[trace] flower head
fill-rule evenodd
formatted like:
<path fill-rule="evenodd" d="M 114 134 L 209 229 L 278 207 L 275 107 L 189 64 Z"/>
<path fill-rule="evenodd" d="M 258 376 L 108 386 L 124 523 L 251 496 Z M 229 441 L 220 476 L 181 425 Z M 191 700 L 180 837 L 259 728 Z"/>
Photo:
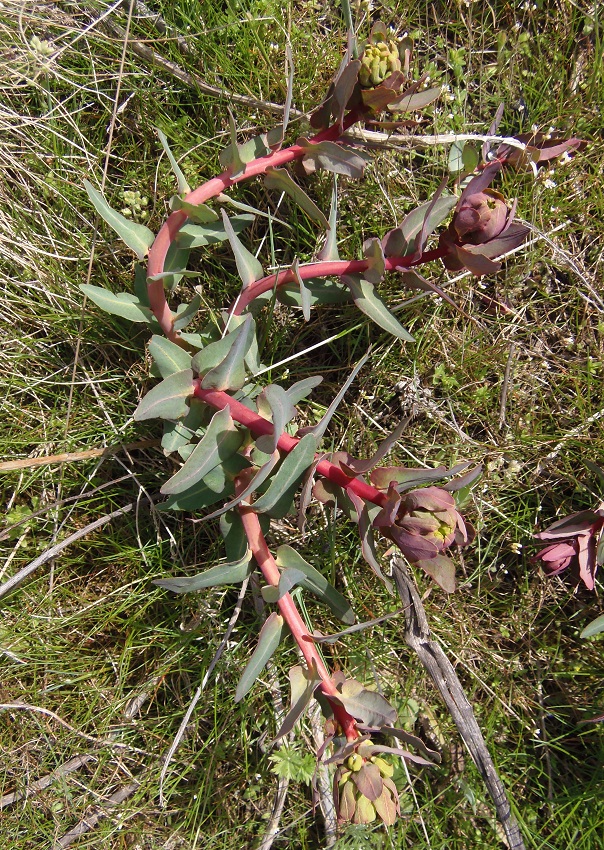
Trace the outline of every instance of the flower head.
<path fill-rule="evenodd" d="M 473 538 L 473 529 L 467 525 L 456 507 L 454 498 L 449 491 L 433 486 L 417 489 L 402 495 L 392 485 L 388 492 L 388 502 L 374 520 L 374 525 L 395 542 L 405 557 L 412 563 L 418 564 L 446 590 L 452 591 L 455 587 L 454 566 L 448 557 L 442 553 L 453 544 L 465 545 Z"/>
<path fill-rule="evenodd" d="M 604 503 L 595 511 L 587 510 L 572 514 L 554 523 L 544 531 L 534 535 L 537 539 L 552 542 L 534 556 L 532 561 L 541 561 L 545 570 L 551 575 L 557 575 L 568 567 L 578 567 L 580 578 L 589 590 L 594 588 L 596 571 L 604 560 L 604 552 L 599 552 L 599 544 L 604 526 Z"/>
<path fill-rule="evenodd" d="M 475 274 L 480 275 L 497 271 L 501 265 L 492 259 L 522 244 L 529 230 L 523 225 L 513 223 L 516 205 L 508 206 L 502 193 L 487 187 L 501 168 L 501 162 L 495 162 L 485 168 L 481 174 L 473 178 L 462 193 L 449 226 L 440 236 L 439 246 L 446 251 L 443 262 L 447 270 L 456 271 L 467 268 Z"/>
<path fill-rule="evenodd" d="M 358 77 L 360 85 L 365 88 L 369 88 L 377 86 L 384 82 L 393 73 L 401 71 L 402 65 L 399 54 L 398 43 L 380 30 L 372 33 L 372 38 L 363 51 Z"/>

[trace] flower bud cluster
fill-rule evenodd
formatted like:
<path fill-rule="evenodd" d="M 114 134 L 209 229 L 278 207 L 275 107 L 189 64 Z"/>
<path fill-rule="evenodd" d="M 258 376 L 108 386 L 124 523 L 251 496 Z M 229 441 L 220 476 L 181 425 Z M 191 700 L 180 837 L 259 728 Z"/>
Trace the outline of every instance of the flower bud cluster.
<path fill-rule="evenodd" d="M 392 778 L 394 771 L 393 765 L 378 755 L 373 754 L 371 745 L 360 744 L 357 751 L 348 757 L 336 772 L 334 779 L 334 793 L 339 823 L 349 822 L 360 824 L 373 823 L 378 817 L 387 825 L 392 825 L 400 813 L 398 792 Z"/>

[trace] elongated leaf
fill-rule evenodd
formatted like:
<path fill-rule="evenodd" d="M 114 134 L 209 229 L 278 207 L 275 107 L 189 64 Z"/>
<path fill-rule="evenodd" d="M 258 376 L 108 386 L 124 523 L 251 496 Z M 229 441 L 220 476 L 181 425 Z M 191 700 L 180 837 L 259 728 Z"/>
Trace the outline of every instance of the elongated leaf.
<path fill-rule="evenodd" d="M 317 144 L 311 144 L 306 138 L 300 138 L 297 143 L 306 150 L 303 162 L 306 169 L 312 171 L 319 167 L 336 174 L 340 174 L 352 178 L 358 178 L 362 177 L 365 166 L 370 159 L 368 155 L 348 147 L 327 141 L 323 141 Z"/>
<path fill-rule="evenodd" d="M 424 247 L 418 243 L 423 230 L 424 242 L 437 226 L 446 218 L 457 203 L 457 197 L 448 195 L 442 195 L 435 200 L 433 199 L 421 205 L 408 214 L 398 227 L 388 232 L 383 239 L 383 249 L 386 257 L 397 256 L 406 257 L 415 253 Z"/>
<path fill-rule="evenodd" d="M 256 445 L 261 451 L 271 455 L 277 447 L 277 442 L 283 433 L 287 424 L 294 418 L 297 412 L 286 391 L 278 385 L 273 384 L 266 387 L 257 398 L 258 411 L 265 417 L 270 416 L 273 423 L 273 434 L 261 436 L 256 439 Z"/>
<path fill-rule="evenodd" d="M 134 251 L 138 258 L 142 260 L 146 255 L 155 238 L 153 232 L 144 225 L 134 222 L 109 206 L 103 195 L 95 189 L 89 181 L 83 180 L 88 195 L 97 212 L 112 228 L 129 248 Z"/>
<path fill-rule="evenodd" d="M 385 272 L 385 262 L 384 253 L 380 241 L 376 238 L 371 238 L 364 243 L 363 247 L 364 255 L 368 262 L 368 266 L 364 273 L 364 277 L 372 284 L 377 285 L 383 279 Z"/>
<path fill-rule="evenodd" d="M 359 771 L 353 773 L 352 778 L 360 792 L 362 796 L 370 801 L 376 801 L 382 794 L 384 784 L 378 767 L 370 762 L 366 762 Z"/>
<path fill-rule="evenodd" d="M 191 369 L 186 369 L 170 375 L 154 387 L 150 391 L 141 401 L 134 413 L 133 418 L 137 421 L 154 418 L 177 419 L 184 417 L 189 410 L 188 399 L 193 393 L 193 373 Z"/>
<path fill-rule="evenodd" d="M 370 355 L 370 351 L 368 351 L 355 366 L 345 382 L 321 419 L 320 422 L 313 426 L 308 426 L 299 430 L 298 434 L 314 434 L 317 439 L 320 439 L 324 434 L 341 401 L 359 372 L 366 363 Z"/>
<path fill-rule="evenodd" d="M 397 715 L 396 710 L 389 704 L 385 698 L 378 693 L 367 689 L 360 683 L 353 679 L 347 679 L 341 687 L 339 698 L 348 713 L 368 726 L 378 726 L 387 725 L 395 722 Z"/>
<path fill-rule="evenodd" d="M 358 460 L 350 458 L 347 464 L 342 463 L 342 468 L 352 475 L 364 475 L 373 469 L 390 451 L 400 438 L 409 425 L 410 419 L 405 419 L 380 443 L 377 450 L 373 456 L 366 460 Z"/>
<path fill-rule="evenodd" d="M 602 615 L 597 618 L 588 624 L 582 631 L 580 635 L 581 638 L 585 638 L 592 637 L 604 631 L 604 615 Z"/>
<path fill-rule="evenodd" d="M 266 134 L 255 137 L 240 145 L 237 142 L 237 131 L 234 119 L 230 110 L 228 110 L 231 136 L 231 144 L 220 153 L 219 157 L 219 161 L 223 168 L 230 169 L 232 176 L 237 176 L 245 171 L 245 165 L 255 159 L 264 156 L 271 152 Z"/>
<path fill-rule="evenodd" d="M 372 620 L 359 623 L 339 632 L 327 635 L 312 635 L 312 642 L 320 644 L 325 643 L 330 644 L 334 644 L 350 634 L 367 629 L 393 618 L 398 617 L 403 613 L 403 608 L 400 611 L 392 612 Z"/>
<path fill-rule="evenodd" d="M 269 476 L 280 459 L 278 452 L 275 452 L 258 470 L 248 485 L 233 499 L 214 512 L 202 518 L 202 521 L 208 521 L 222 515 L 239 504 L 262 485 Z M 260 516 L 260 521 L 267 519 L 269 517 Z"/>
<path fill-rule="evenodd" d="M 329 229 L 327 233 L 325 244 L 317 256 L 317 259 L 321 261 L 339 261 L 340 259 L 337 244 L 337 235 L 336 231 L 338 211 L 338 204 L 337 187 L 338 175 L 334 173 L 329 220 Z"/>
<path fill-rule="evenodd" d="M 342 279 L 349 288 L 358 309 L 374 321 L 380 327 L 403 341 L 413 342 L 414 338 L 410 335 L 392 314 L 377 294 L 373 285 L 358 275 L 345 275 Z"/>
<path fill-rule="evenodd" d="M 314 691 L 321 680 L 313 663 L 311 670 L 305 670 L 300 664 L 290 668 L 288 674 L 290 682 L 290 708 L 274 740 L 278 740 L 289 733 L 303 714 L 311 699 Z"/>
<path fill-rule="evenodd" d="M 212 489 L 202 480 L 187 490 L 182 493 L 169 496 L 166 500 L 155 507 L 161 512 L 174 511 L 183 511 L 192 512 L 204 509 L 232 495 L 234 488 L 233 482 L 228 481 L 223 492 L 219 493 Z"/>
<path fill-rule="evenodd" d="M 206 204 L 191 204 L 177 196 L 173 196 L 170 203 L 170 208 L 174 211 L 179 210 L 183 210 L 191 221 L 200 224 L 206 224 L 220 220 L 217 212 Z"/>
<path fill-rule="evenodd" d="M 189 276 L 199 274 L 196 272 L 188 272 L 187 268 L 190 252 L 189 248 L 182 248 L 176 240 L 169 246 L 164 265 L 164 269 L 162 273 L 150 276 L 148 280 L 162 279 L 165 287 L 171 291 L 182 278 L 184 276 Z"/>
<path fill-rule="evenodd" d="M 386 490 L 391 482 L 395 482 L 399 492 L 417 487 L 433 481 L 446 479 L 465 471 L 470 464 L 463 462 L 448 470 L 444 465 L 434 468 L 386 467 L 375 469 L 370 473 L 370 481 L 376 488 Z"/>
<path fill-rule="evenodd" d="M 226 556 L 229 561 L 238 561 L 242 559 L 247 550 L 247 540 L 240 514 L 236 511 L 230 511 L 221 516 L 219 524 L 220 530 L 225 546 Z"/>
<path fill-rule="evenodd" d="M 297 569 L 291 568 L 293 569 L 286 569 L 281 575 L 278 587 L 278 599 L 282 598 L 285 594 L 290 592 L 295 587 L 303 583 L 305 578 L 306 578 L 305 573 Z"/>
<path fill-rule="evenodd" d="M 174 173 L 177 179 L 179 193 L 188 194 L 191 190 L 182 171 L 170 149 L 166 136 L 161 130 L 157 129 L 157 133 L 163 148 L 167 155 Z"/>
<path fill-rule="evenodd" d="M 149 308 L 149 303 L 146 270 L 142 263 L 135 263 L 134 292 L 141 306 Z"/>
<path fill-rule="evenodd" d="M 190 443 L 205 419 L 207 407 L 199 401 L 194 398 L 189 401 L 190 407 L 189 411 L 184 418 L 176 422 L 168 421 L 164 421 L 164 432 L 162 438 L 161 445 L 163 450 L 166 455 L 179 450 Z"/>
<path fill-rule="evenodd" d="M 235 702 L 240 702 L 250 690 L 277 648 L 280 641 L 284 622 L 283 618 L 275 612 L 272 612 L 265 622 L 261 630 L 257 646 L 248 664 L 245 669 L 236 689 Z"/>
<path fill-rule="evenodd" d="M 149 351 L 154 361 L 158 368 L 162 378 L 166 378 L 173 373 L 183 371 L 190 368 L 191 364 L 191 355 L 180 346 L 162 336 L 154 335 L 149 343 Z"/>
<path fill-rule="evenodd" d="M 240 447 L 243 441 L 243 432 L 236 428 L 227 407 L 216 413 L 212 419 L 204 436 L 196 446 L 183 467 L 167 482 L 163 485 L 160 492 L 166 495 L 181 493 L 190 488 L 198 482 L 209 472 L 236 452 Z"/>
<path fill-rule="evenodd" d="M 264 276 L 264 272 L 261 265 L 254 255 L 249 252 L 243 245 L 238 238 L 229 218 L 224 210 L 221 210 L 224 228 L 234 253 L 238 272 L 243 284 L 244 289 L 249 285 Z"/>
<path fill-rule="evenodd" d="M 331 104 L 331 111 L 334 119 L 334 123 L 341 127 L 346 109 L 348 103 L 357 85 L 359 70 L 362 62 L 358 59 L 354 59 L 345 65 L 338 77 L 333 92 Z"/>
<path fill-rule="evenodd" d="M 237 390 L 244 386 L 246 378 L 245 367 L 245 358 L 254 338 L 254 323 L 251 315 L 247 315 L 246 320 L 233 334 L 234 339 L 224 360 L 215 367 L 207 372 L 202 379 L 202 388 L 218 390 Z"/>
<path fill-rule="evenodd" d="M 310 321 L 311 297 L 310 292 L 300 274 L 299 269 L 299 263 L 298 258 L 295 258 L 291 266 L 291 270 L 295 277 L 299 288 L 300 300 L 300 305 L 302 309 L 304 321 Z"/>
<path fill-rule="evenodd" d="M 327 219 L 323 213 L 306 193 L 292 178 L 287 170 L 283 169 L 269 167 L 266 171 L 265 182 L 265 186 L 269 189 L 273 189 L 284 192 L 292 198 L 295 202 L 308 216 L 312 220 L 320 224 L 327 229 L 329 227 Z"/>
<path fill-rule="evenodd" d="M 218 243 L 226 240 L 228 237 L 223 223 L 217 221 L 202 225 L 189 223 L 184 225 L 179 231 L 176 238 L 176 244 L 183 249 L 190 249 Z M 244 213 L 230 218 L 230 223 L 234 231 L 238 234 L 252 223 L 254 219 L 253 215 Z"/>
<path fill-rule="evenodd" d="M 199 294 L 196 294 L 188 304 L 180 304 L 177 309 L 173 324 L 174 329 L 178 331 L 186 327 L 196 316 L 200 308 L 201 302 L 201 298 Z"/>
<path fill-rule="evenodd" d="M 349 288 L 330 280 L 312 279 L 304 282 L 306 291 L 305 297 L 310 305 L 319 304 L 337 304 L 350 302 L 352 298 Z M 302 307 L 302 299 L 299 284 L 295 283 L 287 283 L 277 287 L 276 294 L 277 300 L 286 305 Z"/>
<path fill-rule="evenodd" d="M 289 400 L 291 404 L 295 405 L 300 401 L 308 396 L 311 391 L 323 381 L 323 376 L 313 376 L 308 378 L 300 380 L 287 389 L 286 392 Z"/>
<path fill-rule="evenodd" d="M 254 504 L 255 511 L 259 513 L 272 512 L 275 508 L 282 509 L 282 501 L 293 497 L 293 492 L 304 474 L 312 463 L 317 446 L 317 439 L 311 434 L 305 435 L 283 461 L 277 472 L 272 480 L 268 489 Z"/>
<path fill-rule="evenodd" d="M 347 494 L 354 506 L 358 517 L 359 533 L 362 555 L 373 571 L 380 579 L 391 594 L 393 591 L 393 583 L 383 574 L 378 558 L 373 533 L 371 520 L 366 503 L 361 498 L 351 491 Z"/>
<path fill-rule="evenodd" d="M 217 341 L 205 345 L 193 358 L 191 365 L 193 369 L 199 376 L 203 376 L 210 370 L 222 363 L 239 335 L 243 332 L 241 326 L 235 326 L 233 330 Z"/>
<path fill-rule="evenodd" d="M 388 111 L 403 111 L 407 112 L 420 110 L 436 100 L 442 93 L 442 86 L 426 89 L 422 91 L 411 94 L 407 94 L 398 100 L 390 101 L 388 105 Z"/>
<path fill-rule="evenodd" d="M 423 291 L 433 292 L 456 309 L 463 312 L 459 306 L 455 302 L 444 290 L 426 279 L 413 268 L 402 273 L 403 282 L 411 288 L 419 289 Z"/>
<path fill-rule="evenodd" d="M 466 142 L 464 141 L 454 141 L 449 151 L 447 166 L 450 173 L 452 174 L 456 174 L 462 171 L 464 167 L 463 158 L 463 153 Z"/>
<path fill-rule="evenodd" d="M 154 317 L 151 310 L 143 305 L 137 297 L 128 293 L 119 293 L 115 294 L 101 287 L 88 284 L 80 284 L 80 288 L 90 300 L 106 312 L 127 319 L 132 322 L 139 322 L 150 323 Z"/>
<path fill-rule="evenodd" d="M 288 570 L 292 569 L 304 573 L 307 581 L 299 581 L 303 587 L 313 593 L 326 604 L 330 607 L 334 614 L 344 622 L 350 624 L 355 623 L 355 614 L 347 599 L 334 588 L 321 573 L 303 559 L 299 553 L 291 547 L 284 544 L 277 549 L 276 556 L 276 562 L 278 566 Z"/>
<path fill-rule="evenodd" d="M 192 592 L 209 587 L 241 583 L 250 575 L 253 569 L 251 550 L 248 549 L 244 556 L 236 562 L 220 564 L 193 577 L 176 577 L 169 579 L 155 580 L 153 584 L 179 594 Z"/>

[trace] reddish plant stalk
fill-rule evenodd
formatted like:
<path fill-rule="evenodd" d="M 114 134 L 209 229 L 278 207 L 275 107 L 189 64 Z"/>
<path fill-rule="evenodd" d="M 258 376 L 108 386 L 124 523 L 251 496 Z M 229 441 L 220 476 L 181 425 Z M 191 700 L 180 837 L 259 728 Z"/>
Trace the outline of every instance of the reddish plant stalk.
<path fill-rule="evenodd" d="M 350 261 L 329 261 L 308 263 L 298 267 L 297 275 L 290 269 L 283 270 L 255 281 L 242 291 L 229 312 L 233 315 L 240 315 L 256 297 L 279 286 L 294 282 L 299 279 L 306 280 L 319 277 L 341 276 L 365 272 L 370 264 L 368 260 L 354 260 Z M 411 256 L 407 257 L 391 257 L 385 259 L 385 271 L 392 271 L 401 268 L 408 268 L 434 260 L 442 258 L 449 250 L 438 248 L 422 254 L 419 258 L 415 259 Z"/>
<path fill-rule="evenodd" d="M 248 428 L 254 437 L 273 434 L 273 425 L 267 419 L 252 411 L 240 402 L 234 399 L 224 391 L 202 389 L 200 380 L 194 380 L 194 396 L 202 401 L 218 410 L 229 407 L 231 418 Z M 321 460 L 315 469 L 320 475 L 341 487 L 351 491 L 365 501 L 369 501 L 383 507 L 387 502 L 387 495 L 358 478 L 351 478 L 338 467 L 327 460 Z M 284 433 L 279 438 L 277 444 L 278 449 L 286 453 L 291 452 L 300 440 Z"/>
<path fill-rule="evenodd" d="M 330 703 L 336 719 L 340 725 L 348 741 L 355 741 L 361 735 L 356 727 L 356 721 L 337 700 L 340 696 L 303 620 L 300 615 L 290 594 L 286 593 L 277 602 L 280 611 L 303 655 L 309 670 L 315 668 L 321 680 L 320 688 Z M 258 566 L 268 584 L 278 588 L 280 573 L 276 563 L 268 548 L 266 541 L 260 527 L 258 516 L 254 511 L 253 506 L 240 505 L 238 509 L 241 517 L 244 529 L 250 548 Z"/>
<path fill-rule="evenodd" d="M 247 164 L 243 173 L 233 177 L 228 169 L 188 194 L 184 199 L 187 203 L 197 205 L 208 201 L 234 184 L 262 174 L 270 167 L 279 167 L 301 158 L 305 155 L 305 148 L 297 144 L 263 157 L 258 158 Z M 147 274 L 148 278 L 163 274 L 167 252 L 179 231 L 188 219 L 186 212 L 178 209 L 170 215 L 158 233 L 149 251 Z M 163 279 L 159 278 L 148 282 L 149 305 L 167 338 L 173 341 L 178 341 L 178 335 L 173 326 L 174 317 L 165 297 Z M 312 144 L 317 144 L 323 141 L 335 141 L 360 118 L 355 111 L 351 111 L 345 118 L 341 126 L 334 125 L 319 133 L 308 141 Z"/>

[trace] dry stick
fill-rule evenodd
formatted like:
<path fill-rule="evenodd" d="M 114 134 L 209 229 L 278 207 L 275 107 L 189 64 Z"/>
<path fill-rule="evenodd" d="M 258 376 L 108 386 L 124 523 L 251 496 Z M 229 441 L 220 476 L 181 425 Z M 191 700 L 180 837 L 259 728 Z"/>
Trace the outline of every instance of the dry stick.
<path fill-rule="evenodd" d="M 83 819 L 74 827 L 60 839 L 54 843 L 53 850 L 61 850 L 70 846 L 75 840 L 88 832 L 95 827 L 100 820 L 108 814 L 103 808 L 100 808 L 88 817 Z M 109 797 L 104 804 L 106 806 L 117 806 L 133 794 L 140 786 L 140 781 L 137 779 L 128 785 L 121 788 Z M 143 770 L 139 775 L 139 779 L 145 771 Z"/>
<path fill-rule="evenodd" d="M 396 556 L 392 559 L 394 579 L 404 607 L 406 621 L 405 640 L 409 647 L 414 650 L 439 691 L 469 752 L 473 759 L 494 802 L 498 817 L 504 829 L 510 850 L 526 850 L 517 821 L 512 813 L 506 791 L 489 753 L 472 708 L 450 661 L 438 643 L 431 639 L 426 614 L 414 582 L 402 560 Z"/>
<path fill-rule="evenodd" d="M 189 73 L 176 64 L 164 58 L 142 41 L 129 39 L 128 46 L 134 54 L 145 61 L 161 69 L 182 82 L 189 87 L 200 91 L 211 96 L 226 99 L 230 101 L 275 114 L 282 115 L 284 111 L 284 107 L 278 104 L 231 92 L 206 82 L 198 75 Z M 99 28 L 104 30 L 109 35 L 121 41 L 125 36 L 125 31 L 112 21 L 105 20 L 99 23 Z M 304 114 L 292 108 L 290 112 L 290 117 L 299 117 Z"/>
<path fill-rule="evenodd" d="M 0 599 L 7 595 L 40 566 L 48 562 L 70 545 L 80 539 L 118 517 L 129 512 L 133 507 L 133 503 L 129 503 L 121 508 L 98 519 L 69 536 L 59 543 L 51 547 L 31 562 L 0 586 Z"/>
<path fill-rule="evenodd" d="M 127 451 L 160 446 L 161 442 L 159 439 L 146 439 L 123 445 L 110 446 L 103 448 L 86 450 L 33 458 L 26 458 L 10 461 L 0 462 L 0 472 L 12 471 L 53 464 L 75 462 L 92 458 L 113 456 L 122 450 Z"/>
<path fill-rule="evenodd" d="M 97 757 L 89 753 L 75 756 L 56 768 L 50 773 L 31 783 L 26 787 L 24 791 L 17 791 L 6 794 L 0 798 L 0 811 L 5 808 L 38 792 L 44 790 L 57 780 L 74 771 L 82 767 L 87 763 L 95 759 Z"/>

